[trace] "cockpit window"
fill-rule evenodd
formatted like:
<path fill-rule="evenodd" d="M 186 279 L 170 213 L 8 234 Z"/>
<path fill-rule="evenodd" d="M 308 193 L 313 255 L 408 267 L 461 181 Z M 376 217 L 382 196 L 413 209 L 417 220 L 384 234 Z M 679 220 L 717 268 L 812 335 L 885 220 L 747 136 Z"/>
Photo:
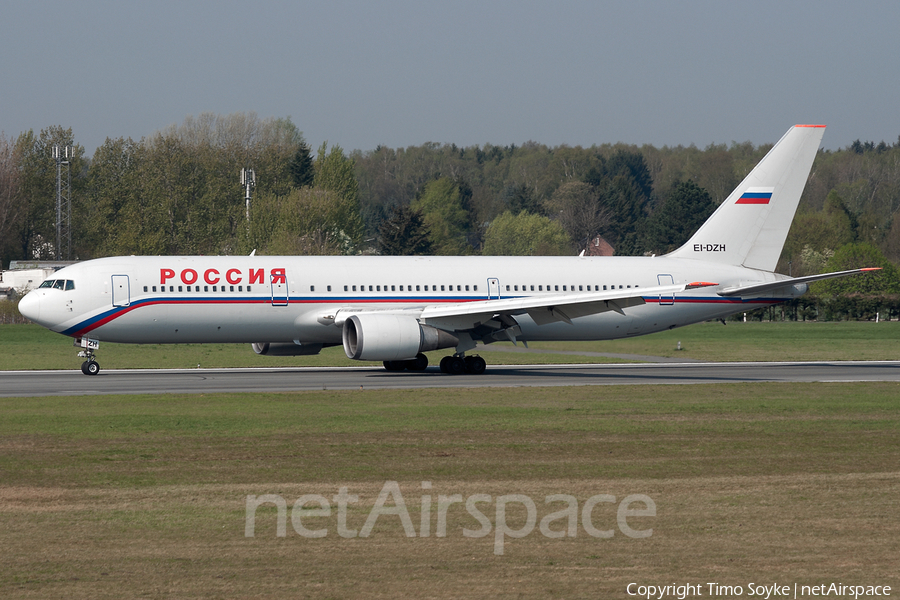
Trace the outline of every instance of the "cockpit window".
<path fill-rule="evenodd" d="M 66 291 L 75 289 L 75 285 L 73 280 L 45 280 L 40 284 L 39 288 L 51 288 L 55 289 L 66 290 Z"/>

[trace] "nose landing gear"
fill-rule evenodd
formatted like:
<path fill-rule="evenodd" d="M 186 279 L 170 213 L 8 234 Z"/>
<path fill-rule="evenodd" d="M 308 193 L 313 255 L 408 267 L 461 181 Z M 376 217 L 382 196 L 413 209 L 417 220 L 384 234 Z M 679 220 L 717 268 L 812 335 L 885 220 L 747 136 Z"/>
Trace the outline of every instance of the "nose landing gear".
<path fill-rule="evenodd" d="M 99 341 L 86 338 L 75 338 L 74 346 L 84 348 L 78 354 L 78 356 L 86 359 L 81 366 L 82 373 L 86 375 L 97 375 L 100 371 L 100 366 L 94 357 L 94 352 L 99 346 Z"/>
<path fill-rule="evenodd" d="M 100 369 L 99 363 L 98 363 L 92 359 L 83 362 L 81 366 L 82 372 L 86 375 L 96 375 L 99 373 Z"/>

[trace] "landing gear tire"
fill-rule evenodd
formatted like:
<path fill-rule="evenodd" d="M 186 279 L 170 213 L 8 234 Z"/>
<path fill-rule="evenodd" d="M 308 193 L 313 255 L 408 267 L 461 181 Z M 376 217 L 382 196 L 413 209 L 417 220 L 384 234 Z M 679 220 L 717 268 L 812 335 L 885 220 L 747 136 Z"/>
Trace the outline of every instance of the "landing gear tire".
<path fill-rule="evenodd" d="M 401 371 L 407 368 L 407 361 L 383 361 L 384 368 L 388 371 L 394 372 Z"/>
<path fill-rule="evenodd" d="M 83 362 L 81 369 L 84 375 L 92 375 L 90 376 L 97 375 L 100 371 L 100 364 L 92 360 Z"/>
<path fill-rule="evenodd" d="M 442 373 L 449 374 L 449 368 L 448 364 L 451 359 L 452 361 L 453 356 L 446 356 L 441 359 L 440 364 L 440 369 Z"/>
<path fill-rule="evenodd" d="M 469 374 L 479 375 L 484 373 L 486 369 L 486 361 L 479 356 L 469 356 L 464 359 L 465 369 Z"/>
<path fill-rule="evenodd" d="M 465 373 L 466 369 L 465 361 L 462 357 L 456 356 L 451 356 L 449 361 L 447 363 L 447 372 L 452 375 L 457 375 Z"/>
<path fill-rule="evenodd" d="M 411 371 L 424 371 L 428 366 L 428 359 L 426 355 L 419 353 L 415 358 L 406 362 L 406 368 Z"/>

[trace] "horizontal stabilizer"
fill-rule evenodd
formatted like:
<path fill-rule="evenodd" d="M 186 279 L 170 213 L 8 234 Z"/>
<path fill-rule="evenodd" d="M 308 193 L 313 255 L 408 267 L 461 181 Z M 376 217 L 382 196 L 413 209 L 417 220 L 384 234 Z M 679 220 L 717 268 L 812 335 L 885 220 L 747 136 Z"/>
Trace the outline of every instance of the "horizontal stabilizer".
<path fill-rule="evenodd" d="M 816 281 L 853 275 L 880 270 L 880 268 L 862 268 L 858 269 L 807 276 L 795 278 L 788 278 L 776 281 L 737 287 L 727 288 L 718 292 L 718 295 L 727 297 L 734 296 L 746 296 L 759 294 L 773 290 L 788 287 L 799 284 L 805 284 Z"/>

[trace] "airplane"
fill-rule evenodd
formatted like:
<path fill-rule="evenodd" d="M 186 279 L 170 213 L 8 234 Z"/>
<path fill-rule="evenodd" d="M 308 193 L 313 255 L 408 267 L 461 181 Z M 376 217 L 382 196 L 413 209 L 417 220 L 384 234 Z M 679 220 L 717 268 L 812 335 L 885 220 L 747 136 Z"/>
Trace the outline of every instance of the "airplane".
<path fill-rule="evenodd" d="M 618 339 L 657 332 L 782 302 L 806 293 L 809 282 L 878 270 L 865 268 L 803 277 L 787 277 L 774 271 L 824 131 L 824 125 L 794 125 L 685 244 L 667 255 L 647 257 L 594 257 L 406 256 L 139 256 L 99 258 L 63 268 L 20 300 L 19 312 L 32 321 L 75 340 L 85 375 L 97 375 L 101 369 L 95 355 L 100 343 L 250 343 L 257 355 L 315 355 L 325 347 L 342 345 L 349 359 L 382 362 L 387 371 L 424 371 L 429 363 L 424 351 L 454 349 L 439 362 L 442 373 L 485 373 L 487 363 L 473 351 L 479 342 Z"/>

